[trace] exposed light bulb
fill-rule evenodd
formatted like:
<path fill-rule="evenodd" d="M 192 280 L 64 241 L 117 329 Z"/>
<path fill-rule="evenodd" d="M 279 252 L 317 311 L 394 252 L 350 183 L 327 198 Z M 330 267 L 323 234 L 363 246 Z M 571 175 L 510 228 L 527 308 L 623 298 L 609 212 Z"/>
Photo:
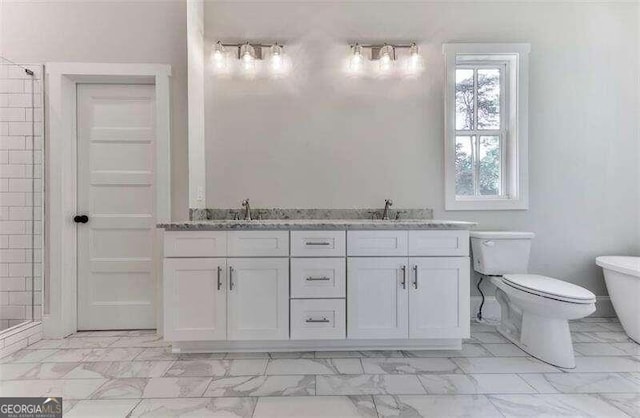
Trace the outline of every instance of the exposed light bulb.
<path fill-rule="evenodd" d="M 283 48 L 276 43 L 271 48 L 271 56 L 270 61 L 271 65 L 271 69 L 274 74 L 281 74 L 284 72 L 285 68 L 283 54 Z"/>
<path fill-rule="evenodd" d="M 394 48 L 390 45 L 385 45 L 380 49 L 379 56 L 379 68 L 382 73 L 388 73 L 392 68 L 395 53 Z"/>
<path fill-rule="evenodd" d="M 247 54 L 246 54 L 242 57 L 243 69 L 246 70 L 252 70 L 254 66 L 254 59 L 251 55 Z"/>
<path fill-rule="evenodd" d="M 419 54 L 417 44 L 413 43 L 410 49 L 410 54 L 407 63 L 407 70 L 409 74 L 416 75 L 421 72 L 422 67 L 422 63 L 421 58 Z"/>
<path fill-rule="evenodd" d="M 252 73 L 255 69 L 255 49 L 248 42 L 240 47 L 240 55 L 242 70 L 247 73 Z"/>
<path fill-rule="evenodd" d="M 350 59 L 349 66 L 349 71 L 353 73 L 359 73 L 362 71 L 364 63 L 364 58 L 362 54 L 362 48 L 359 44 L 355 44 L 352 48 L 352 55 Z"/>
<path fill-rule="evenodd" d="M 221 72 L 225 70 L 227 66 L 227 62 L 226 51 L 224 47 L 219 40 L 215 45 L 212 55 L 212 59 L 214 67 L 216 71 Z"/>

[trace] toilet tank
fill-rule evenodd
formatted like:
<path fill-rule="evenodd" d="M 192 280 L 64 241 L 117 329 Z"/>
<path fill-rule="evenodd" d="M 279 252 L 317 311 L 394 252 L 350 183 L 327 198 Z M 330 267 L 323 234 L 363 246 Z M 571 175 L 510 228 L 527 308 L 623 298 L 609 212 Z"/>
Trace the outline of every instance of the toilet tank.
<path fill-rule="evenodd" d="M 502 275 L 512 273 L 527 273 L 532 238 L 536 237 L 534 233 L 528 232 L 492 231 L 470 231 L 474 270 L 481 274 L 490 275 Z"/>

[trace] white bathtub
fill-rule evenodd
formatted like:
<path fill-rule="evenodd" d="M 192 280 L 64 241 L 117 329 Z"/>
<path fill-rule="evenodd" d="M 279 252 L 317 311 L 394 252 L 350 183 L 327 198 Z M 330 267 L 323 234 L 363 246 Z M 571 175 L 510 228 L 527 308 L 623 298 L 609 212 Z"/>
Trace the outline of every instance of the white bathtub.
<path fill-rule="evenodd" d="M 596 258 L 596 264 L 603 268 L 606 286 L 614 308 L 627 335 L 636 342 L 640 343 L 640 257 L 616 256 L 602 256 Z"/>

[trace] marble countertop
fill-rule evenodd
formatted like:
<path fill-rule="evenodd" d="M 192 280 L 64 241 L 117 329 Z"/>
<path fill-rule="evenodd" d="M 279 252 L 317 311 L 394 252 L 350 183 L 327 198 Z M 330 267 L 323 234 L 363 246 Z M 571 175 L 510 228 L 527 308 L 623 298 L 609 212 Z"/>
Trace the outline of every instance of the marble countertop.
<path fill-rule="evenodd" d="M 266 220 L 208 220 L 179 222 L 161 223 L 156 226 L 168 231 L 205 230 L 467 230 L 478 224 L 473 222 L 417 219 L 394 220 L 340 219 L 268 219 Z"/>

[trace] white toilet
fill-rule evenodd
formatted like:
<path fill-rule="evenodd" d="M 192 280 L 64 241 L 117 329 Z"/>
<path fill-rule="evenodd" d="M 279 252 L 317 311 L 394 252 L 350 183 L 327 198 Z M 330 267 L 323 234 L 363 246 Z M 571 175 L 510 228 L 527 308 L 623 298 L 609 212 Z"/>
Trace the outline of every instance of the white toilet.
<path fill-rule="evenodd" d="M 595 295 L 582 287 L 559 280 L 539 275 L 527 273 L 531 242 L 535 235 L 529 232 L 503 232 L 471 231 L 471 239 L 474 271 L 491 278 L 491 282 L 497 287 L 496 297 L 501 307 L 501 322 L 497 329 L 503 336 L 534 357 L 556 366 L 564 368 L 575 368 L 575 361 L 568 321 L 582 318 L 589 315 L 595 311 Z"/>

